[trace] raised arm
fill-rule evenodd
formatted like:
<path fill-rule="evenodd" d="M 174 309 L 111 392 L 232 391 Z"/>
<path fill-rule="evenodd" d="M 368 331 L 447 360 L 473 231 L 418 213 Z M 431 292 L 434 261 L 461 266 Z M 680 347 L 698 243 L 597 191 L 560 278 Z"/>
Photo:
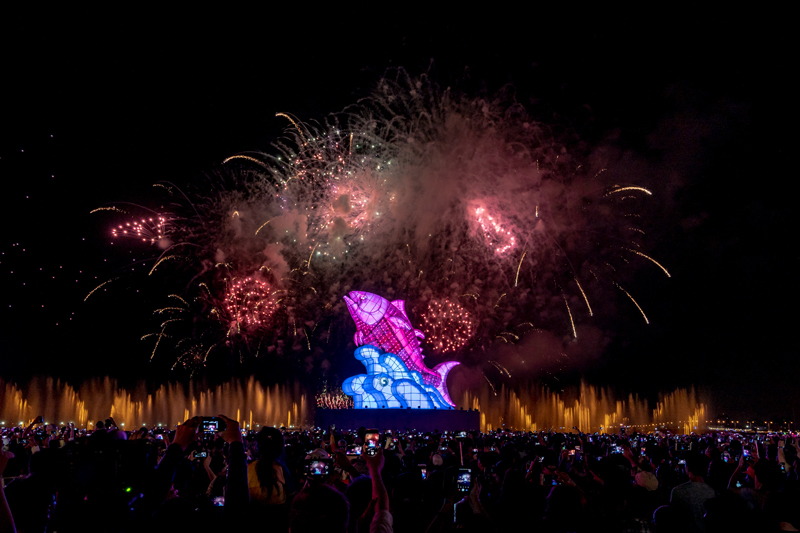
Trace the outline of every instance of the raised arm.
<path fill-rule="evenodd" d="M 247 465 L 242 434 L 238 422 L 219 414 L 218 416 L 226 421 L 226 428 L 221 436 L 229 445 L 229 453 L 228 474 L 226 484 L 225 504 L 223 511 L 226 521 L 236 517 L 241 517 L 249 502 L 249 495 L 247 473 Z"/>
<path fill-rule="evenodd" d="M 13 453 L 5 451 L 0 451 L 0 533 L 16 533 L 15 525 L 11 511 L 5 496 L 4 487 L 4 483 L 2 475 L 6 467 L 8 460 L 14 457 Z"/>

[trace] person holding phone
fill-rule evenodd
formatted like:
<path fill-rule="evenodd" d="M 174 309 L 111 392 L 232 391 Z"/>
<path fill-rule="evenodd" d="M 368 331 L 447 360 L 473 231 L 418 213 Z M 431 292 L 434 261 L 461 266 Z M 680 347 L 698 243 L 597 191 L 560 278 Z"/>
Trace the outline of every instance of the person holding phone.
<path fill-rule="evenodd" d="M 369 529 L 370 533 L 391 533 L 393 530 L 393 519 L 390 510 L 388 493 L 382 479 L 382 471 L 385 461 L 382 447 L 378 446 L 373 454 L 366 453 L 366 443 L 365 445 L 365 451 L 362 455 L 366 462 L 370 475 L 372 483 L 372 498 L 375 502 L 374 513 Z"/>

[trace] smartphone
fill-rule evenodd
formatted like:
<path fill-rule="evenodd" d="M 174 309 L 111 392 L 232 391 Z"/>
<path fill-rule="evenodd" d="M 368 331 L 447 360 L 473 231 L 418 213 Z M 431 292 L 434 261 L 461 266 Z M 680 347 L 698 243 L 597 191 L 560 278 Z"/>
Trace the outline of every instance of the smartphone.
<path fill-rule="evenodd" d="M 225 500 L 225 496 L 218 496 L 213 499 L 213 505 L 216 507 L 224 507 Z"/>
<path fill-rule="evenodd" d="M 372 429 L 366 431 L 365 438 L 364 449 L 365 449 L 364 453 L 370 456 L 374 456 L 378 453 L 380 434 L 377 429 Z"/>
<path fill-rule="evenodd" d="M 474 453 L 478 453 L 481 451 L 477 448 L 473 448 L 472 451 Z"/>
<path fill-rule="evenodd" d="M 155 434 L 155 438 L 159 440 L 163 440 L 163 435 L 161 434 L 157 434 L 156 436 Z"/>
<path fill-rule="evenodd" d="M 419 470 L 420 469 L 422 477 L 422 480 L 425 480 L 427 477 L 427 468 L 425 464 L 422 464 L 418 465 Z"/>
<path fill-rule="evenodd" d="M 440 446 L 439 451 L 442 452 L 446 452 L 448 450 L 447 446 Z"/>
<path fill-rule="evenodd" d="M 195 458 L 206 458 L 208 457 L 208 453 L 205 451 L 203 451 L 195 454 Z"/>
<path fill-rule="evenodd" d="M 621 446 L 614 446 L 612 449 L 613 453 L 623 453 L 623 450 Z"/>
<path fill-rule="evenodd" d="M 574 449 L 576 451 L 581 451 L 581 446 L 575 446 Z"/>
<path fill-rule="evenodd" d="M 458 471 L 457 484 L 456 482 L 458 492 L 464 494 L 469 493 L 472 486 L 472 473 L 470 468 L 461 467 Z"/>
<path fill-rule="evenodd" d="M 786 464 L 785 462 L 781 462 L 780 464 L 781 472 L 785 474 L 786 472 Z"/>
<path fill-rule="evenodd" d="M 743 453 L 745 457 L 749 457 L 751 454 L 750 450 L 744 448 Z"/>
<path fill-rule="evenodd" d="M 204 433 L 214 433 L 226 430 L 226 423 L 223 419 L 216 417 L 202 417 L 201 426 Z"/>
<path fill-rule="evenodd" d="M 678 462 L 679 465 L 684 465 L 686 464 L 686 460 L 684 459 L 680 459 Z"/>
<path fill-rule="evenodd" d="M 325 476 L 329 474 L 331 469 L 331 459 L 314 459 L 309 461 L 306 465 L 306 473 L 311 476 Z"/>
<path fill-rule="evenodd" d="M 572 449 L 574 450 L 569 450 L 568 455 L 571 456 L 575 456 L 576 452 L 576 450 Z"/>
<path fill-rule="evenodd" d="M 360 456 L 362 452 L 362 447 L 357 445 L 349 445 L 347 448 L 346 455 L 353 456 Z"/>
<path fill-rule="evenodd" d="M 467 432 L 465 431 L 461 431 L 457 433 L 457 438 L 466 438 L 467 436 Z"/>

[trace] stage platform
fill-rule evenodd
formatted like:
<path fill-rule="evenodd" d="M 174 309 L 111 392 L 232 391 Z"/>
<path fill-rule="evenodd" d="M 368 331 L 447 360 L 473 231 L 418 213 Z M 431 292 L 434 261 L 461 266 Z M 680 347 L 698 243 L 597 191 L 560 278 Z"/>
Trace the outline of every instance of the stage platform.
<path fill-rule="evenodd" d="M 369 429 L 392 430 L 413 430 L 431 432 L 435 430 L 444 431 L 480 431 L 480 413 L 476 411 L 465 410 L 405 409 L 395 409 L 383 408 L 381 409 L 317 409 L 315 415 L 315 425 L 324 429 L 334 423 L 338 429 L 348 429 L 355 430 L 362 426 Z"/>

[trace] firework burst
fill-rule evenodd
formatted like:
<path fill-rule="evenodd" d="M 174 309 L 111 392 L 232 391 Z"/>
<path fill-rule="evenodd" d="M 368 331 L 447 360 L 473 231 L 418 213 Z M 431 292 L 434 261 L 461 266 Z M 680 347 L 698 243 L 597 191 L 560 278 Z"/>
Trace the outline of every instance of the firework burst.
<path fill-rule="evenodd" d="M 572 153 L 586 153 L 574 136 L 556 135 L 504 92 L 495 99 L 474 98 L 438 88 L 425 77 L 411 78 L 401 71 L 393 79 L 383 78 L 372 95 L 315 127 L 280 113 L 280 120 L 289 119 L 284 138 L 266 152 L 231 155 L 210 182 L 184 190 L 172 183 L 160 182 L 157 190 L 171 209 L 149 219 L 116 223 L 116 236 L 130 236 L 163 244 L 150 259 L 149 275 L 165 280 L 184 307 L 163 312 L 176 321 L 160 320 L 156 334 L 145 338 L 164 351 L 170 343 L 186 366 L 204 365 L 216 356 L 287 356 L 321 365 L 326 352 L 341 351 L 352 334 L 341 295 L 354 288 L 402 299 L 419 308 L 428 343 L 436 352 L 462 352 L 500 342 L 515 344 L 523 335 L 509 333 L 524 323 L 574 337 L 581 325 L 600 312 L 616 312 L 609 296 L 628 298 L 643 312 L 629 291 L 612 289 L 628 283 L 630 271 L 647 260 L 667 273 L 667 269 L 643 250 L 644 225 L 637 211 L 653 192 L 637 185 L 610 182 L 612 172 L 582 164 Z M 103 207 L 104 216 L 119 216 L 119 210 Z"/>
<path fill-rule="evenodd" d="M 432 300 L 429 304 L 425 312 L 421 314 L 423 332 L 425 333 L 428 343 L 437 352 L 444 353 L 456 351 L 465 346 L 474 334 L 474 329 L 472 317 L 466 309 L 456 302 Z"/>

